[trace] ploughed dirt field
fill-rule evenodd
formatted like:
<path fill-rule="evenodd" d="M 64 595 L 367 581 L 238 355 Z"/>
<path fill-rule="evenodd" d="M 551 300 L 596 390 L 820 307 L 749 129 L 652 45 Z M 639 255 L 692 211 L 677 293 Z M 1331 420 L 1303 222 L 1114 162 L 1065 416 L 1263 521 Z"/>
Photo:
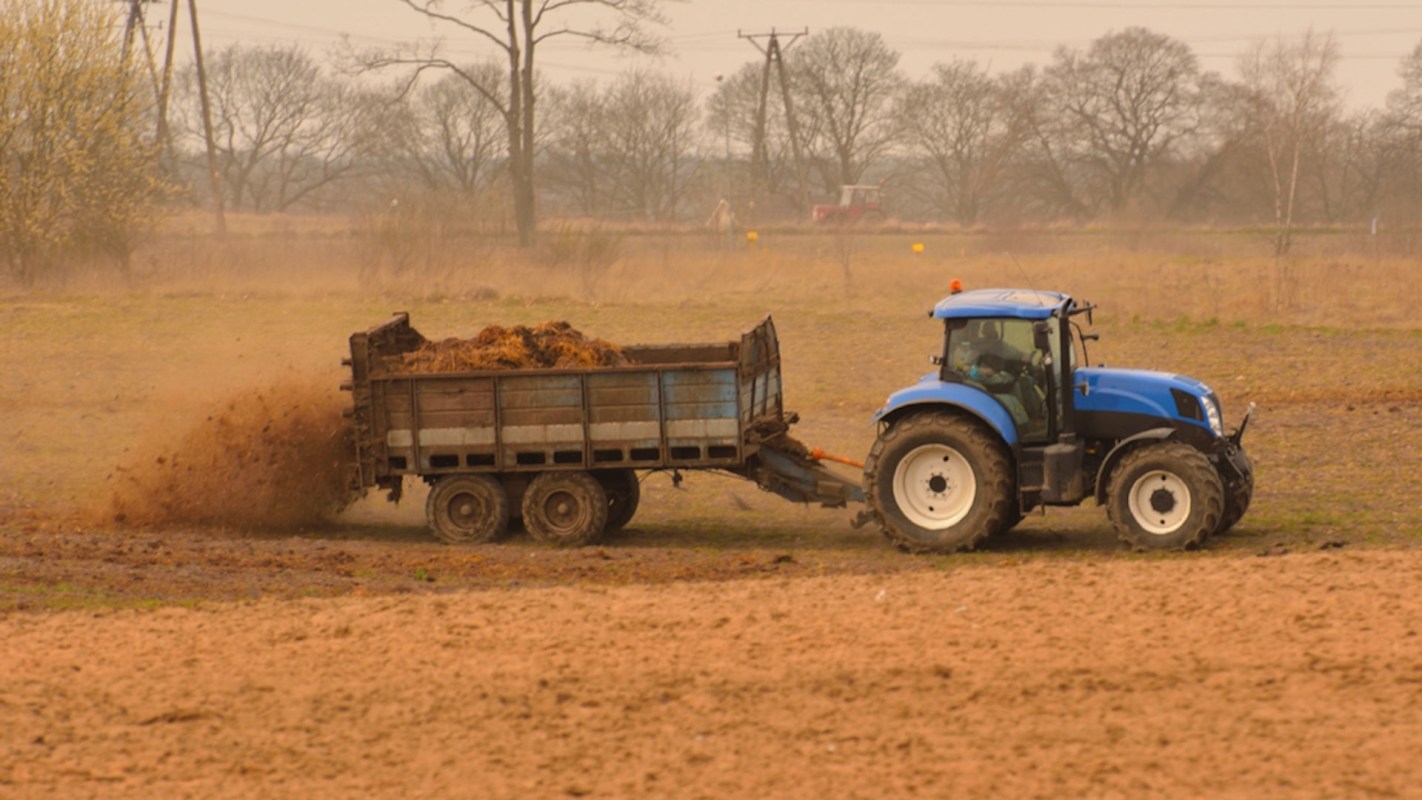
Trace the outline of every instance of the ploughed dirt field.
<path fill-rule="evenodd" d="M 913 573 L 527 589 L 202 605 L 192 608 L 7 615 L 0 622 L 0 788 L 8 797 L 95 796 L 886 797 L 1416 797 L 1422 711 L 1422 553 L 1344 551 L 1269 558 L 1198 557 L 1153 561 L 1093 557 L 957 567 Z"/>
<path fill-rule="evenodd" d="M 758 283 L 742 275 L 700 297 L 596 302 L 502 294 L 369 300 L 358 294 L 136 292 L 105 297 L 14 295 L 0 304 L 0 796 L 596 796 L 1411 797 L 1422 779 L 1422 501 L 1422 335 L 1405 313 L 1417 290 L 1397 273 L 1364 298 L 1361 272 L 1329 297 L 1306 274 L 1282 311 L 1220 272 L 1195 296 L 1180 272 L 1051 274 L 1029 262 L 1037 282 L 1118 302 L 1097 316 L 1091 361 L 1190 373 L 1220 393 L 1230 427 L 1251 401 L 1260 409 L 1244 441 L 1258 468 L 1254 505 L 1236 530 L 1191 553 L 1141 556 L 1121 548 L 1100 508 L 1053 509 L 969 554 L 907 557 L 874 531 L 851 528 L 852 510 L 796 507 L 724 473 L 645 474 L 641 508 L 627 529 L 598 547 L 554 551 L 517 536 L 496 545 L 444 547 L 425 530 L 419 484 L 395 507 L 374 495 L 331 515 L 326 477 L 340 456 L 327 428 L 348 398 L 336 390 L 346 336 L 404 308 L 430 338 L 471 335 L 484 326 L 564 321 L 617 344 L 728 341 L 773 311 L 782 341 L 786 403 L 804 418 L 792 433 L 808 444 L 861 459 L 875 435 L 867 420 L 886 394 L 921 374 L 942 330 L 922 317 L 944 282 L 931 269 L 840 290 L 837 268 Z"/>

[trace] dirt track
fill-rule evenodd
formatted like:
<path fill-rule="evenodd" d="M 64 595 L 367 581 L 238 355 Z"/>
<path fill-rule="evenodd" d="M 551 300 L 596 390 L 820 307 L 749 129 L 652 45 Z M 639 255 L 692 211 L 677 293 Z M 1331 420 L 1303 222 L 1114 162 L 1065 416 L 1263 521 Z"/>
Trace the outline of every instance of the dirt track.
<path fill-rule="evenodd" d="M 1114 557 L 951 567 L 937 572 L 638 586 L 495 590 L 417 596 L 203 604 L 194 609 L 13 614 L 0 619 L 0 794 L 25 797 L 194 795 L 752 796 L 1275 797 L 1417 796 L 1422 728 L 1422 553 L 1329 551 L 1278 557 L 1195 555 L 1158 560 Z"/>

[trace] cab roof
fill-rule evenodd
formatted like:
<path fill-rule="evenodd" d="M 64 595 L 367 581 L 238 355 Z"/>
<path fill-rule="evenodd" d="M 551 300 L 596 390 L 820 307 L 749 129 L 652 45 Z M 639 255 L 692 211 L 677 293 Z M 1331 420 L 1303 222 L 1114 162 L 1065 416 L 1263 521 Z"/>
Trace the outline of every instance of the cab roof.
<path fill-rule="evenodd" d="M 946 297 L 936 305 L 930 313 L 933 318 L 948 319 L 991 317 L 1006 317 L 1028 319 L 1045 319 L 1051 317 L 1057 309 L 1072 302 L 1071 297 L 1063 293 L 1020 289 L 993 288 L 959 292 Z"/>

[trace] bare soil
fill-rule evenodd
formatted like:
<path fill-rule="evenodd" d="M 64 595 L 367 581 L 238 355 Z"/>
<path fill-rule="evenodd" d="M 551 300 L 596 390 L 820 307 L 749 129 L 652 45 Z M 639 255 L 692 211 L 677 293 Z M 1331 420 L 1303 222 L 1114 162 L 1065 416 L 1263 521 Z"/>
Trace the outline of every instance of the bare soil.
<path fill-rule="evenodd" d="M 444 547 L 425 531 L 418 483 L 396 508 L 373 496 L 332 517 L 334 404 L 344 340 L 409 299 L 199 294 L 0 298 L 0 796 L 589 796 L 1418 797 L 1422 778 L 1422 516 L 1415 479 L 1422 471 L 1422 355 L 1404 280 L 1382 283 L 1351 267 L 1334 303 L 1319 284 L 1302 282 L 1299 309 L 1278 324 L 1249 310 L 1245 323 L 1200 318 L 1256 301 L 1217 288 L 1235 273 L 1188 264 L 1128 272 L 1108 262 L 1093 274 L 1067 269 L 1039 281 L 1075 291 L 1077 280 L 1194 310 L 1195 320 L 1102 315 L 1093 360 L 1193 374 L 1217 389 L 1231 424 L 1250 401 L 1261 408 L 1245 441 L 1259 471 L 1254 505 L 1235 531 L 1198 552 L 1146 557 L 1122 549 L 1099 508 L 1054 509 L 968 555 L 909 557 L 848 522 L 853 512 L 793 506 L 726 474 L 647 475 L 641 509 L 629 528 L 599 548 L 553 551 L 518 537 L 496 545 Z M 920 315 L 945 269 L 901 264 L 858 297 L 812 290 L 819 266 L 739 265 L 759 282 L 734 285 L 658 304 L 486 298 L 414 301 L 412 320 L 429 335 L 466 335 L 488 324 L 572 318 L 580 329 L 624 344 L 728 340 L 773 309 L 782 339 L 787 403 L 804 418 L 792 433 L 807 444 L 859 459 L 874 435 L 866 420 L 886 393 L 921 374 L 935 335 Z M 1382 297 L 1372 328 L 1344 323 L 1374 295 Z"/>
<path fill-rule="evenodd" d="M 292 796 L 791 797 L 974 796 L 1035 797 L 1416 797 L 1422 722 L 1422 553 L 1347 550 L 1271 558 L 1196 556 L 1155 560 L 1090 558 L 966 565 L 897 574 L 451 592 L 447 594 L 201 604 L 191 607 L 0 617 L 0 793 L 13 797 Z"/>

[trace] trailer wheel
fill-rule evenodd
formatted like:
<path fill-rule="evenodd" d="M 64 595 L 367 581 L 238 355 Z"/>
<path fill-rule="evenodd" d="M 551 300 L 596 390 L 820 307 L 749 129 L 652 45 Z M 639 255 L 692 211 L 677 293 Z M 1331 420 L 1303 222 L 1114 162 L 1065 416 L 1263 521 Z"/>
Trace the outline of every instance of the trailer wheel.
<path fill-rule="evenodd" d="M 506 533 L 509 519 L 509 499 L 504 489 L 495 479 L 482 475 L 457 475 L 442 478 L 433 485 L 426 504 L 426 513 L 428 524 L 439 539 L 450 544 L 493 542 Z"/>
<path fill-rule="evenodd" d="M 1225 492 L 1224 511 L 1218 528 L 1214 535 L 1222 535 L 1231 530 L 1244 516 L 1251 504 L 1254 485 L 1253 468 L 1252 463 L 1246 454 L 1241 453 L 1245 463 L 1248 467 L 1246 477 L 1232 485 L 1226 483 Z"/>
<path fill-rule="evenodd" d="M 886 537 L 908 552 L 949 552 L 971 549 L 984 538 L 1003 531 L 1012 517 L 1014 487 L 1008 456 L 995 435 L 973 421 L 948 413 L 921 413 L 897 422 L 881 433 L 865 463 L 867 505 L 883 526 Z"/>
<path fill-rule="evenodd" d="M 1107 511 L 1121 539 L 1137 550 L 1183 550 L 1195 547 L 1220 526 L 1225 506 L 1224 491 L 1217 471 L 1204 454 L 1187 444 L 1166 441 L 1141 447 L 1126 454 L 1112 471 L 1108 484 Z"/>
<path fill-rule="evenodd" d="M 634 470 L 628 469 L 599 471 L 594 473 L 607 495 L 609 508 L 607 521 L 604 530 L 607 534 L 620 530 L 631 521 L 638 507 L 640 499 L 640 483 Z"/>
<path fill-rule="evenodd" d="M 533 479 L 524 495 L 522 507 L 524 524 L 531 537 L 540 542 L 561 547 L 573 547 L 591 544 L 599 540 L 604 532 L 609 515 L 609 503 L 606 491 L 598 481 L 586 472 L 545 472 Z"/>

